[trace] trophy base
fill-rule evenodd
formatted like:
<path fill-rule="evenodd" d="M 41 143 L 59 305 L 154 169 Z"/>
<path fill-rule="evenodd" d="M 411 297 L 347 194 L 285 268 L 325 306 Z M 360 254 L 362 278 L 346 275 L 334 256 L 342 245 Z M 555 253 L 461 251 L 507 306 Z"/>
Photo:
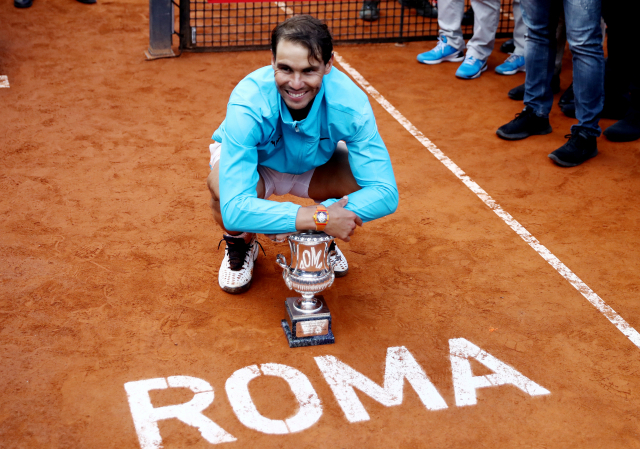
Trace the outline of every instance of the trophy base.
<path fill-rule="evenodd" d="M 333 344 L 335 340 L 331 327 L 331 315 L 322 295 L 317 295 L 316 298 L 320 306 L 317 311 L 310 312 L 301 310 L 295 306 L 301 298 L 292 297 L 285 300 L 285 318 L 281 323 L 289 344 L 290 348 L 328 344 Z"/>
<path fill-rule="evenodd" d="M 335 338 L 331 330 L 326 334 L 318 336 L 302 337 L 294 337 L 291 332 L 289 325 L 286 319 L 282 319 L 281 323 L 289 344 L 290 349 L 291 348 L 324 345 L 325 344 L 331 344 L 335 343 Z"/>

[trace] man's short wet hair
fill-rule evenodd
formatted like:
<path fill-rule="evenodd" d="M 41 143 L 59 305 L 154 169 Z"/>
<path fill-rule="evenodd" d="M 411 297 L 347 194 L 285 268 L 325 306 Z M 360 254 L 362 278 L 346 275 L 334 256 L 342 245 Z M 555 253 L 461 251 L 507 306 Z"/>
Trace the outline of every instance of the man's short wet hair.
<path fill-rule="evenodd" d="M 330 32 L 328 26 L 321 21 L 309 15 L 297 15 L 286 20 L 277 25 L 273 30 L 271 38 L 271 50 L 275 59 L 277 46 L 282 39 L 302 46 L 308 49 L 309 53 L 309 60 L 314 59 L 324 62 L 324 64 L 328 64 L 333 52 L 333 40 Z"/>

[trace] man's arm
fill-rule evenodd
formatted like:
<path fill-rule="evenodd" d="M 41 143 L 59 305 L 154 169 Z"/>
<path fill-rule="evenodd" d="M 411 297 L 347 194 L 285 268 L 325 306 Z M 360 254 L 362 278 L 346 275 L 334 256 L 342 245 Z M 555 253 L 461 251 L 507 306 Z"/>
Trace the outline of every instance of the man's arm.
<path fill-rule="evenodd" d="M 276 234 L 296 231 L 296 219 L 299 206 L 289 202 L 281 203 L 257 198 L 256 188 L 259 178 L 257 170 L 258 161 L 257 146 L 265 137 L 260 126 L 262 118 L 257 116 L 250 108 L 230 103 L 227 109 L 227 115 L 225 121 L 225 136 L 222 142 L 219 177 L 221 211 L 224 227 L 230 231 Z"/>
<path fill-rule="evenodd" d="M 371 107 L 368 101 L 361 120 L 354 134 L 346 140 L 348 151 L 350 167 L 355 179 L 361 189 L 349 195 L 349 201 L 344 208 L 355 213 L 365 222 L 371 221 L 393 213 L 398 207 L 398 193 L 394 174 L 389 155 L 380 135 L 379 135 Z M 328 207 L 339 199 L 331 199 L 322 203 Z"/>
<path fill-rule="evenodd" d="M 345 241 L 350 241 L 350 237 L 354 234 L 357 226 L 362 226 L 363 222 L 355 213 L 344 208 L 349 202 L 349 196 L 345 196 L 328 207 L 329 220 L 323 232 L 327 234 Z M 316 210 L 316 206 L 308 206 L 306 207 L 301 207 L 298 211 L 296 222 L 296 227 L 298 230 L 315 229 L 316 225 L 313 216 Z"/>

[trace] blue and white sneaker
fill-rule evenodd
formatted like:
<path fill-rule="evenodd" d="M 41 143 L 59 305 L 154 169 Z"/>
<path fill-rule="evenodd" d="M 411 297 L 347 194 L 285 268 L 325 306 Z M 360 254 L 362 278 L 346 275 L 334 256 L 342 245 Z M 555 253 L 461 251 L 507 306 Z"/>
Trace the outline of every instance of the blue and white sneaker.
<path fill-rule="evenodd" d="M 464 62 L 460 66 L 455 73 L 456 77 L 463 79 L 474 79 L 479 77 L 483 71 L 487 70 L 487 60 L 483 60 L 477 59 L 475 57 L 466 55 Z"/>
<path fill-rule="evenodd" d="M 463 52 L 454 48 L 447 44 L 447 38 L 444 36 L 438 36 L 438 42 L 435 48 L 427 52 L 419 54 L 417 57 L 418 62 L 425 64 L 433 65 L 438 64 L 444 61 L 456 62 L 464 60 Z"/>
<path fill-rule="evenodd" d="M 524 56 L 513 54 L 511 54 L 505 61 L 504 63 L 500 65 L 495 68 L 496 73 L 503 75 L 513 75 L 521 71 L 525 71 L 525 60 Z"/>

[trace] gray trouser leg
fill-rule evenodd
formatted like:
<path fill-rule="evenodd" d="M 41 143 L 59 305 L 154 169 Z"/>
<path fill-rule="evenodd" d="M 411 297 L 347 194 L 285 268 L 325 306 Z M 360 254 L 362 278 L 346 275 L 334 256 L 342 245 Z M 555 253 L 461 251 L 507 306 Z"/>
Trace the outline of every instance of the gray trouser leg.
<path fill-rule="evenodd" d="M 524 44 L 525 46 L 524 36 L 526 33 L 527 29 L 522 18 L 522 13 L 521 9 L 520 0 L 513 0 L 513 8 L 514 24 L 513 37 L 515 46 L 514 55 L 524 56 Z"/>
<path fill-rule="evenodd" d="M 440 30 L 440 35 L 447 37 L 447 43 L 458 50 L 462 50 L 465 48 L 465 44 L 461 28 L 461 24 L 464 11 L 464 0 L 438 0 L 438 22 Z"/>
<path fill-rule="evenodd" d="M 494 47 L 496 31 L 499 23 L 500 5 L 500 0 L 472 0 L 471 4 L 475 14 L 474 25 L 474 32 L 473 36 L 467 45 L 468 47 L 467 55 L 472 56 L 478 59 L 485 60 L 489 57 Z"/>

